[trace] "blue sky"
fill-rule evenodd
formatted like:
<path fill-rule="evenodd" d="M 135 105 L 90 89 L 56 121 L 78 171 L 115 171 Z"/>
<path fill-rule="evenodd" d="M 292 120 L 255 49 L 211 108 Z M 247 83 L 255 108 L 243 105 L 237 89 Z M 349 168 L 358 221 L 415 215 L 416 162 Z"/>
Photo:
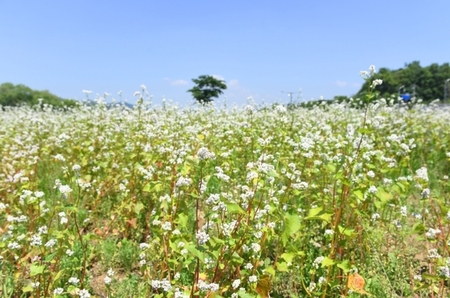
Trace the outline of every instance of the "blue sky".
<path fill-rule="evenodd" d="M 230 103 L 244 104 L 250 95 L 257 102 L 289 102 L 288 92 L 301 92 L 302 99 L 306 100 L 356 94 L 363 82 L 358 71 L 368 69 L 369 65 L 397 69 L 413 61 L 420 61 L 421 65 L 450 62 L 450 0 L 415 1 L 395 0 L 364 1 L 360 0 L 327 1 L 239 0 L 220 1 L 210 0 L 161 0 L 157 1 L 75 0 L 2 0 L 0 4 L 0 83 L 24 84 L 34 89 L 47 90 L 63 98 L 82 99 L 86 97 L 81 90 L 93 90 L 91 97 L 106 92 L 118 99 L 117 92 L 122 91 L 122 100 L 135 103 L 134 93 L 144 83 L 156 104 L 164 97 L 182 105 L 190 104 L 192 99 L 187 90 L 193 86 L 191 79 L 204 74 L 218 76 L 226 81 L 228 88 L 218 101 L 225 99 Z M 293 100 L 298 99 L 298 94 L 293 94 Z"/>

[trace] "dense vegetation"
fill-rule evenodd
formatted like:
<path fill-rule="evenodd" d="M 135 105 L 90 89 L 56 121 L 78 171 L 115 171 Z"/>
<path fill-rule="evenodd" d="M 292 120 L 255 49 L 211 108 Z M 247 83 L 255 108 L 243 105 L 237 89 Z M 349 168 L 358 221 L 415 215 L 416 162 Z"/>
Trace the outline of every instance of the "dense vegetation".
<path fill-rule="evenodd" d="M 381 98 L 382 97 L 387 98 L 394 94 L 397 95 L 400 87 L 403 86 L 405 87 L 400 89 L 400 93 L 409 93 L 413 95 L 415 85 L 415 93 L 416 98 L 426 101 L 432 101 L 438 99 L 444 100 L 444 85 L 446 80 L 450 78 L 450 63 L 445 63 L 441 65 L 435 63 L 425 67 L 421 67 L 419 61 L 415 61 L 404 66 L 406 67 L 395 70 L 391 70 L 387 68 L 380 68 L 378 73 L 374 75 L 373 79 L 381 79 L 384 83 L 377 89 Z M 370 84 L 371 83 L 367 81 L 354 97 L 363 97 L 367 91 Z"/>
<path fill-rule="evenodd" d="M 251 103 L 244 108 L 217 109 L 212 106 L 181 110 L 175 106 L 148 107 L 142 97 L 132 110 L 123 106 L 111 107 L 101 104 L 71 108 L 66 111 L 48 106 L 10 108 L 0 112 L 0 297 L 7 297 L 243 297 L 300 297 L 358 297 L 368 292 L 375 297 L 447 297 L 449 293 L 450 266 L 449 149 L 450 111 L 439 107 L 416 105 L 410 109 L 401 103 L 382 101 L 356 108 L 344 102 L 289 110 L 280 105 L 262 109 Z M 371 82 L 372 90 L 380 85 Z"/>
<path fill-rule="evenodd" d="M 179 298 L 196 297 L 269 298 L 312 297 L 448 297 L 450 293 L 450 148 L 450 108 L 433 105 L 410 105 L 394 99 L 374 101 L 375 91 L 383 84 L 372 67 L 362 75 L 368 83 L 368 91 L 361 100 L 326 103 L 305 108 L 289 109 L 281 105 L 260 107 L 251 102 L 243 108 L 220 109 L 208 104 L 184 111 L 176 106 L 151 107 L 148 98 L 141 97 L 132 109 L 122 105 L 108 106 L 99 98 L 92 104 L 60 109 L 50 105 L 23 105 L 0 110 L 0 297 L 168 297 Z"/>
<path fill-rule="evenodd" d="M 75 106 L 77 101 L 72 100 L 68 100 L 62 99 L 55 95 L 45 90 L 43 91 L 34 90 L 26 86 L 21 84 L 15 85 L 11 83 L 3 83 L 0 87 L 0 106 L 12 106 L 27 105 L 31 106 L 39 104 L 40 100 L 42 104 L 48 104 L 57 107 L 62 107 Z"/>

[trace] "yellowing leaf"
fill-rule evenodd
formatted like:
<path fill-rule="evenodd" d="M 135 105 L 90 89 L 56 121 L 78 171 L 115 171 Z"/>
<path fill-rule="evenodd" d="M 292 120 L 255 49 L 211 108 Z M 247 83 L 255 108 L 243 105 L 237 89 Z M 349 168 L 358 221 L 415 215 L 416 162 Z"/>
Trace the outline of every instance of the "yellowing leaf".
<path fill-rule="evenodd" d="M 348 276 L 347 284 L 348 288 L 354 292 L 361 294 L 370 294 L 364 290 L 365 281 L 363 277 L 357 273 L 353 273 Z"/>
<path fill-rule="evenodd" d="M 269 293 L 271 289 L 271 276 L 267 275 L 263 275 L 265 276 L 260 277 L 257 283 L 256 290 L 257 293 L 263 298 L 270 298 Z"/>

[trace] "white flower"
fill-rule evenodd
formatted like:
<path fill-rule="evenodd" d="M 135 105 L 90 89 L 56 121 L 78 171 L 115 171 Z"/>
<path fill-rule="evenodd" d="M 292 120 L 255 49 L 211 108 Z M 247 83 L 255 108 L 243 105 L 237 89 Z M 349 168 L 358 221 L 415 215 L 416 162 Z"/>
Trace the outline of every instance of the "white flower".
<path fill-rule="evenodd" d="M 381 85 L 383 81 L 380 79 L 377 79 L 373 80 L 373 81 L 371 85 L 371 88 L 375 88 L 377 85 Z"/>
<path fill-rule="evenodd" d="M 253 275 L 251 276 L 249 276 L 248 280 L 250 283 L 254 283 L 257 282 L 257 276 Z"/>
<path fill-rule="evenodd" d="M 429 181 L 427 169 L 426 167 L 422 167 L 416 171 L 416 178 L 417 178 L 426 182 L 428 182 Z"/>
<path fill-rule="evenodd" d="M 198 241 L 200 245 L 202 245 L 208 242 L 210 238 L 210 236 L 205 232 L 201 231 L 196 234 L 196 238 Z"/>
<path fill-rule="evenodd" d="M 63 195 L 67 195 L 73 191 L 68 185 L 60 185 L 58 189 L 59 189 L 59 190 Z"/>
<path fill-rule="evenodd" d="M 327 231 L 326 229 L 324 235 L 333 235 L 334 233 L 335 232 L 331 229 L 327 229 Z"/>
<path fill-rule="evenodd" d="M 260 251 L 261 247 L 258 243 L 252 243 L 251 246 L 252 250 L 256 253 L 258 253 Z"/>
<path fill-rule="evenodd" d="M 140 247 L 141 250 L 144 250 L 149 248 L 151 246 L 149 244 L 145 243 L 140 243 L 139 247 Z"/>
<path fill-rule="evenodd" d="M 320 256 L 316 258 L 313 263 L 313 268 L 314 266 L 317 270 L 319 267 L 320 264 L 321 266 L 323 259 L 324 261 L 324 257 L 322 256 Z"/>
<path fill-rule="evenodd" d="M 365 71 L 360 71 L 360 75 L 364 78 L 368 77 L 369 76 L 369 72 Z"/>
<path fill-rule="evenodd" d="M 171 231 L 172 227 L 171 223 L 169 222 L 165 222 L 161 224 L 161 228 L 166 231 Z"/>
<path fill-rule="evenodd" d="M 68 250 L 67 248 L 66 253 L 68 256 L 72 256 L 74 253 L 75 252 L 69 249 Z"/>
<path fill-rule="evenodd" d="M 75 277 L 70 277 L 72 278 L 69 278 L 68 282 L 74 285 L 77 285 L 78 284 L 80 280 L 79 279 Z"/>
<path fill-rule="evenodd" d="M 64 289 L 62 288 L 56 288 L 56 290 L 55 288 L 53 292 L 55 295 L 59 295 L 63 293 L 64 291 Z"/>
<path fill-rule="evenodd" d="M 400 212 L 402 216 L 407 216 L 407 206 L 404 206 L 400 207 Z"/>
<path fill-rule="evenodd" d="M 50 239 L 44 246 L 48 248 L 52 248 L 56 243 L 57 241 L 54 239 Z"/>
<path fill-rule="evenodd" d="M 240 279 L 237 279 L 233 281 L 232 285 L 233 289 L 235 289 L 239 287 L 241 282 Z"/>
<path fill-rule="evenodd" d="M 21 245 L 16 242 L 10 242 L 12 243 L 8 243 L 7 247 L 10 249 L 14 250 L 15 249 L 20 249 L 21 247 Z"/>
<path fill-rule="evenodd" d="M 322 276 L 321 276 L 318 281 L 319 284 L 322 284 L 326 283 L 326 278 Z"/>
<path fill-rule="evenodd" d="M 48 233 L 48 229 L 47 226 L 44 225 L 44 226 L 39 227 L 38 229 L 38 233 L 41 234 L 46 234 Z"/>
<path fill-rule="evenodd" d="M 441 276 L 446 276 L 444 277 L 449 278 L 450 276 L 450 271 L 449 267 L 445 266 L 441 266 L 439 267 L 438 268 L 439 272 Z"/>
<path fill-rule="evenodd" d="M 197 153 L 197 157 L 202 160 L 210 159 L 214 159 L 215 158 L 215 154 L 214 153 L 209 151 L 207 148 L 203 147 L 199 149 Z"/>
<path fill-rule="evenodd" d="M 425 188 L 421 193 L 421 197 L 424 199 L 425 199 L 429 198 L 430 194 L 430 190 L 429 188 Z"/>
<path fill-rule="evenodd" d="M 35 234 L 31 236 L 30 243 L 31 246 L 38 246 L 42 245 L 42 240 L 40 234 Z"/>
<path fill-rule="evenodd" d="M 378 190 L 377 191 L 377 187 L 372 185 L 372 186 L 369 187 L 368 192 L 370 194 L 376 194 Z"/>
<path fill-rule="evenodd" d="M 112 282 L 112 280 L 110 276 L 105 276 L 104 281 L 105 284 L 108 285 Z"/>
<path fill-rule="evenodd" d="M 83 290 L 80 290 L 78 294 L 80 298 L 90 298 L 91 296 L 89 292 L 85 289 L 81 289 Z"/>
<path fill-rule="evenodd" d="M 442 256 L 438 253 L 437 249 L 430 249 L 428 252 L 428 258 L 432 258 L 431 259 L 435 258 L 439 258 Z"/>
<path fill-rule="evenodd" d="M 107 276 L 111 276 L 110 277 L 114 276 L 115 273 L 112 269 L 111 267 L 107 272 Z"/>
<path fill-rule="evenodd" d="M 46 194 L 44 192 L 40 191 L 36 191 L 34 194 L 36 198 L 40 198 L 44 196 Z"/>
<path fill-rule="evenodd" d="M 436 238 L 436 234 L 437 235 L 441 233 L 441 230 L 439 229 L 430 228 L 426 233 L 427 234 L 425 234 L 427 238 L 432 239 Z"/>

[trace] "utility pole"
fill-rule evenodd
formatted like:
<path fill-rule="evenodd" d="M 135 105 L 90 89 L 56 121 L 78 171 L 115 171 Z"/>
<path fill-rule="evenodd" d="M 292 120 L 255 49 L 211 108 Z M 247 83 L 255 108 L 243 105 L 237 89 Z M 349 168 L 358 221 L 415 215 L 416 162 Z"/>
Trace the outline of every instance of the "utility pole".
<path fill-rule="evenodd" d="M 445 103 L 449 94 L 449 87 L 448 87 L 450 80 L 450 78 L 446 80 L 444 86 L 444 101 Z"/>
<path fill-rule="evenodd" d="M 399 87 L 398 88 L 398 99 L 402 98 L 401 97 L 401 95 L 400 90 L 403 89 L 404 89 L 404 85 L 403 85 Z"/>
<path fill-rule="evenodd" d="M 293 103 L 292 98 L 292 94 L 299 94 L 298 98 L 299 97 L 301 97 L 301 92 L 302 94 L 301 87 L 298 92 L 287 92 L 281 91 L 281 93 L 287 93 L 290 99 L 290 104 L 292 104 Z"/>

